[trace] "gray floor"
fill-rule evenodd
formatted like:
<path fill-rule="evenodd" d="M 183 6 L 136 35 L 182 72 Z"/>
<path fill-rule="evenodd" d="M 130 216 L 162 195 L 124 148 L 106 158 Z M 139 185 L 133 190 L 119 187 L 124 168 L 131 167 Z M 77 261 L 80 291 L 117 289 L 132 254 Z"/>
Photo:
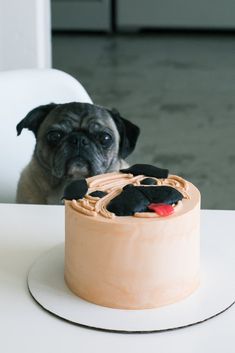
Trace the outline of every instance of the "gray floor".
<path fill-rule="evenodd" d="M 78 35 L 53 34 L 53 66 L 69 73 L 80 80 L 95 103 L 110 107 L 116 107 L 124 117 L 139 125 L 141 129 L 141 135 L 136 150 L 129 159 L 129 163 L 142 162 L 168 168 L 172 174 L 176 173 L 187 178 L 200 188 L 202 195 L 202 207 L 213 209 L 235 209 L 235 190 L 234 186 L 235 162 L 235 36 L 210 35 L 134 35 L 113 37 L 93 35 Z"/>

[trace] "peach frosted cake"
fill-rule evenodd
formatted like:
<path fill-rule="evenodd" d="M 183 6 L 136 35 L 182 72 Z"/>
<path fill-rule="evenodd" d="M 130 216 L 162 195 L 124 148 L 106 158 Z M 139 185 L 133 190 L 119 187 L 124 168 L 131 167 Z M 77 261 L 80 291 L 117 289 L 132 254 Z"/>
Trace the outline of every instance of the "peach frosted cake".
<path fill-rule="evenodd" d="M 116 172 L 96 176 L 71 182 L 65 190 L 65 281 L 73 293 L 86 300 L 96 304 L 113 308 L 128 309 L 140 309 L 153 308 L 177 302 L 185 298 L 196 290 L 200 282 L 200 191 L 191 183 L 178 176 L 169 174 L 167 170 L 144 164 L 137 164 L 129 168 Z"/>

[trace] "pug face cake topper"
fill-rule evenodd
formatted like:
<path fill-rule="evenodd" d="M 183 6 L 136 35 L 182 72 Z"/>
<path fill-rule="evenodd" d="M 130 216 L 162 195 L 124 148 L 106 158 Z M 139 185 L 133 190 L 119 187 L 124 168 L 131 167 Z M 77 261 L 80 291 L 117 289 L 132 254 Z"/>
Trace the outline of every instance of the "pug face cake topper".
<path fill-rule="evenodd" d="M 107 218 L 111 218 L 118 216 L 153 217 L 154 215 L 161 216 L 168 216 L 174 213 L 175 207 L 179 205 L 183 198 L 189 198 L 187 191 L 188 186 L 186 181 L 182 178 L 178 176 L 168 174 L 168 170 L 144 164 L 139 164 L 122 170 L 118 173 L 111 173 L 93 178 L 86 179 L 88 187 L 87 192 L 78 201 L 71 191 L 69 199 L 68 196 L 68 190 L 65 189 L 64 198 L 72 200 L 72 205 L 80 212 L 92 216 L 99 214 Z"/>

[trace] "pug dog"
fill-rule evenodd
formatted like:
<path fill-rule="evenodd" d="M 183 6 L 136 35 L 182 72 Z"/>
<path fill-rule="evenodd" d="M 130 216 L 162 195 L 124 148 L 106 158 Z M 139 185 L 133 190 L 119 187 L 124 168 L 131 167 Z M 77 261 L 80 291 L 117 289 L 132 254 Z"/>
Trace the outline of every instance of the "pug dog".
<path fill-rule="evenodd" d="M 88 177 L 108 172 L 117 171 L 128 166 L 124 159 L 134 150 L 140 132 L 139 128 L 129 121 L 120 116 L 119 112 L 114 109 L 110 110 L 103 107 L 87 103 L 70 102 L 72 103 L 58 104 L 53 103 L 37 107 L 28 113 L 25 118 L 18 123 L 17 127 L 17 135 L 20 135 L 24 128 L 31 130 L 34 134 L 36 139 L 36 143 L 32 158 L 28 165 L 23 170 L 18 181 L 16 203 L 44 204 L 60 204 L 66 185 L 74 179 Z"/>

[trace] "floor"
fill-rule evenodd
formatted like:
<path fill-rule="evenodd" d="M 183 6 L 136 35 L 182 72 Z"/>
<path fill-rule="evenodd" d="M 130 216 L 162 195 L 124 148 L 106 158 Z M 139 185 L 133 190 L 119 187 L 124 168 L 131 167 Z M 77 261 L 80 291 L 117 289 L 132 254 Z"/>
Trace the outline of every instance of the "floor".
<path fill-rule="evenodd" d="M 53 67 L 66 71 L 81 81 L 95 103 L 109 107 L 116 107 L 123 116 L 140 126 L 141 133 L 136 150 L 129 159 L 129 163 L 149 163 L 169 169 L 171 173 L 183 176 L 198 186 L 202 194 L 202 207 L 209 209 L 235 209 L 235 63 L 235 35 L 215 35 L 201 34 L 195 35 L 167 34 L 149 34 L 109 36 L 107 35 L 53 34 Z"/>

